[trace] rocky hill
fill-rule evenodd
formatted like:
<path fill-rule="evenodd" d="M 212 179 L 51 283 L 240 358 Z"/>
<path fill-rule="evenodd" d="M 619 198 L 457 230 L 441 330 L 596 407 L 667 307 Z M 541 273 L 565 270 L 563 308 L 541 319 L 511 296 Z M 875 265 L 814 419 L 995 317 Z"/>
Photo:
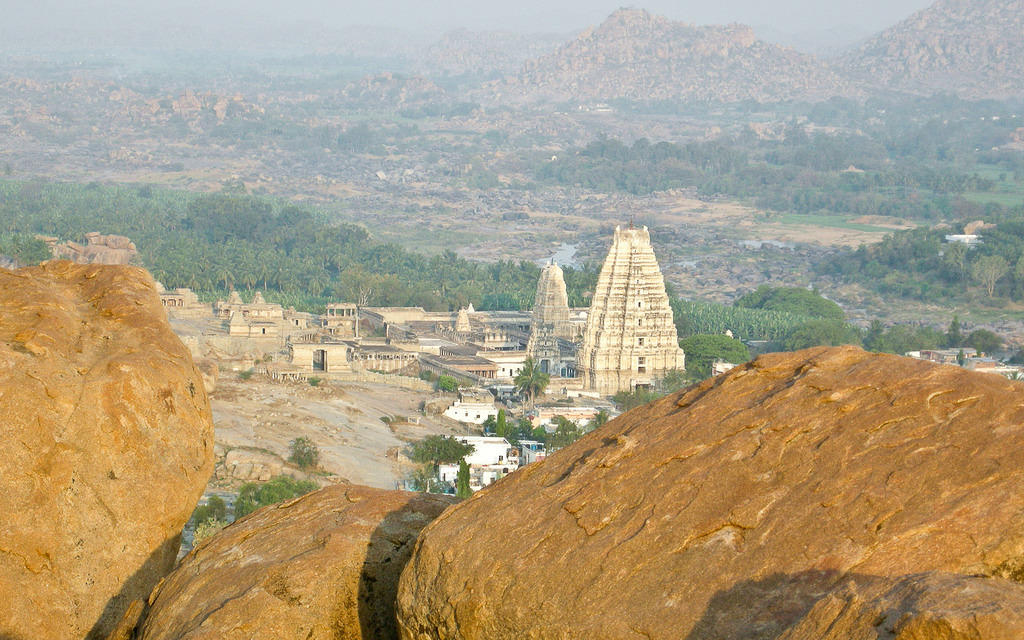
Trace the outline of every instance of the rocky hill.
<path fill-rule="evenodd" d="M 495 100 L 506 102 L 575 101 L 590 103 L 621 99 L 645 102 L 687 100 L 734 102 L 746 100 L 775 101 L 798 98 L 816 99 L 838 94 L 851 95 L 855 90 L 821 62 L 810 56 L 757 39 L 751 28 L 743 25 L 699 26 L 678 22 L 637 9 L 619 9 L 596 28 L 585 31 L 553 53 L 528 62 L 520 73 L 492 86 Z"/>
<path fill-rule="evenodd" d="M 1024 95 L 1024 0 L 941 0 L 876 36 L 840 59 L 839 66 L 849 75 L 875 86 L 921 93 L 951 91 L 968 98 L 1004 98 Z"/>

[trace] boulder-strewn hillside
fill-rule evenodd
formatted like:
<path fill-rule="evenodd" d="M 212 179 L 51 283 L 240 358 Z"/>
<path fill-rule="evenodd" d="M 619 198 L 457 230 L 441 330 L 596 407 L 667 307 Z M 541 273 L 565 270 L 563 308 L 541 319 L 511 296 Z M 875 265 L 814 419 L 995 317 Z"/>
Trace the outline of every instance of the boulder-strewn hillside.
<path fill-rule="evenodd" d="M 769 355 L 675 395 L 626 414 L 545 460 L 515 473 L 446 512 L 424 530 L 399 585 L 397 612 L 404 640 L 550 638 L 686 640 L 802 640 L 947 638 L 951 640 L 1017 638 L 1024 627 L 1024 412 L 1020 385 L 1000 377 L 847 347 Z"/>
<path fill-rule="evenodd" d="M 966 98 L 1000 98 L 1024 95 L 1024 0 L 941 0 L 871 39 L 841 59 L 840 66 L 846 73 L 877 86 L 915 92 L 953 91 Z"/>
<path fill-rule="evenodd" d="M 810 56 L 758 40 L 750 28 L 742 25 L 698 26 L 677 22 L 637 9 L 620 9 L 597 27 L 586 31 L 554 53 L 528 62 L 521 73 L 491 87 L 498 101 L 566 101 L 598 102 L 621 98 L 638 101 L 687 100 L 704 100 L 728 102 L 745 100 L 774 101 L 796 98 L 825 98 L 832 95 L 854 93 L 852 88 L 821 62 Z"/>
<path fill-rule="evenodd" d="M 134 602 L 143 600 L 174 564 L 182 531 L 213 469 L 213 424 L 202 378 L 185 347 L 171 330 L 150 275 L 135 267 L 79 265 L 56 260 L 37 267 L 0 273 L 0 458 L 0 637 L 8 640 L 104 638 Z"/>

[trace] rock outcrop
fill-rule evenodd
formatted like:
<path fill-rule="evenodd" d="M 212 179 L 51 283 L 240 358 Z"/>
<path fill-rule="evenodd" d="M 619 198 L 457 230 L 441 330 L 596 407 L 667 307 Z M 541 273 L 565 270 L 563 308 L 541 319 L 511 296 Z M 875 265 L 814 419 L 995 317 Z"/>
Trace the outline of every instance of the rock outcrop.
<path fill-rule="evenodd" d="M 142 269 L 51 262 L 39 267 L 0 273 L 0 437 L 5 451 L 0 463 L 0 637 L 11 639 L 104 638 L 134 600 L 144 599 L 175 561 L 180 533 L 210 476 L 213 464 L 213 431 L 210 410 L 202 379 L 185 348 L 169 328 L 151 277 Z"/>
<path fill-rule="evenodd" d="M 494 102 L 578 101 L 584 104 L 622 99 L 644 102 L 689 100 L 732 102 L 747 100 L 772 101 L 795 99 L 823 99 L 835 95 L 857 95 L 857 91 L 820 61 L 810 56 L 756 39 L 751 28 L 743 25 L 699 26 L 678 22 L 637 9 L 619 9 L 598 26 L 585 31 L 553 53 L 527 62 L 520 73 L 492 86 Z"/>
<path fill-rule="evenodd" d="M 153 604 L 138 635 L 145 640 L 180 639 L 312 640 L 396 638 L 394 604 L 399 576 L 411 553 L 419 531 L 455 501 L 453 497 L 374 489 L 340 484 L 259 511 L 231 525 L 196 548 L 153 594 Z"/>
<path fill-rule="evenodd" d="M 41 238 L 46 242 L 55 258 L 72 261 L 81 264 L 127 265 L 135 261 L 138 255 L 137 247 L 128 237 L 117 235 L 104 235 L 97 232 L 85 233 L 86 245 L 70 241 L 59 243 L 58 238 L 46 237 Z"/>
<path fill-rule="evenodd" d="M 1024 558 L 1024 414 L 1020 384 L 996 376 L 846 347 L 767 355 L 692 388 L 627 413 L 542 462 L 517 472 L 442 515 L 423 532 L 400 584 L 397 611 L 404 640 L 537 638 L 774 639 L 805 617 L 824 596 L 849 580 L 902 580 L 913 574 L 935 572 L 997 577 L 977 579 L 1008 612 L 1018 611 L 1019 590 L 1001 594 L 1009 576 L 1020 580 Z M 926 609 L 946 595 L 954 616 L 961 591 L 941 581 L 927 582 L 917 600 Z M 897 591 L 866 595 L 880 607 Z"/>
<path fill-rule="evenodd" d="M 952 92 L 969 99 L 992 98 L 998 99 L 1020 97 L 1024 92 L 1024 0 L 941 0 L 877 35 L 843 57 L 838 63 L 844 73 L 877 87 L 922 93 Z"/>
<path fill-rule="evenodd" d="M 852 579 L 819 601 L 807 615 L 782 635 L 778 640 L 1010 640 L 1024 637 L 1024 585 L 998 579 L 938 573 L 915 574 L 895 581 Z"/>

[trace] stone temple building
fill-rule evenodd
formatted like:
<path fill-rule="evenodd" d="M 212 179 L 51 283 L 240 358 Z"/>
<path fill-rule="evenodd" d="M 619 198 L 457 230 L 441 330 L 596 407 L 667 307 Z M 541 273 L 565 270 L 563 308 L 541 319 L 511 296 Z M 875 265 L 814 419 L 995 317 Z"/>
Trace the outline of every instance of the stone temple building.
<path fill-rule="evenodd" d="M 531 321 L 530 337 L 527 346 L 527 353 L 544 373 L 549 373 L 564 377 L 574 377 L 576 346 L 572 343 L 573 329 L 570 324 L 567 292 L 563 272 L 557 264 L 549 263 L 542 271 L 538 284 Z"/>
<path fill-rule="evenodd" d="M 631 226 L 627 229 L 616 228 L 612 245 L 601 271 L 587 320 L 583 343 L 578 355 L 577 369 L 583 388 L 606 395 L 651 385 L 669 370 L 684 369 L 684 354 L 678 343 L 677 333 L 663 278 L 655 257 L 647 228 L 635 229 Z"/>

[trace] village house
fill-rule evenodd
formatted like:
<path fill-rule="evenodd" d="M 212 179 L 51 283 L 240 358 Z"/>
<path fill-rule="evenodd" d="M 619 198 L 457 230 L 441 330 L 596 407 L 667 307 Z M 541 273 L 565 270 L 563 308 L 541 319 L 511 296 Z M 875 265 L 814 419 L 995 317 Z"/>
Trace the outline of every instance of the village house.
<path fill-rule="evenodd" d="M 446 416 L 460 422 L 481 425 L 490 417 L 496 418 L 499 410 L 494 403 L 494 398 L 489 392 L 478 389 L 460 391 L 458 400 L 442 413 Z"/>
<path fill-rule="evenodd" d="M 455 439 L 466 444 L 473 444 L 474 450 L 464 458 L 470 470 L 470 487 L 474 492 L 519 469 L 520 460 L 519 450 L 511 446 L 505 438 L 482 436 L 456 436 Z M 438 478 L 441 482 L 456 483 L 459 464 L 441 464 L 438 469 Z"/>

